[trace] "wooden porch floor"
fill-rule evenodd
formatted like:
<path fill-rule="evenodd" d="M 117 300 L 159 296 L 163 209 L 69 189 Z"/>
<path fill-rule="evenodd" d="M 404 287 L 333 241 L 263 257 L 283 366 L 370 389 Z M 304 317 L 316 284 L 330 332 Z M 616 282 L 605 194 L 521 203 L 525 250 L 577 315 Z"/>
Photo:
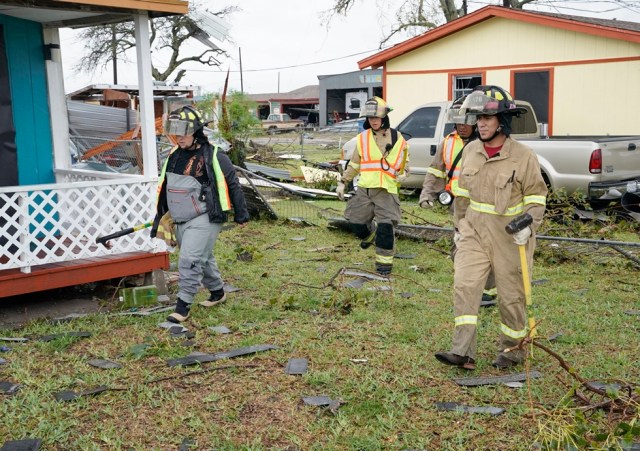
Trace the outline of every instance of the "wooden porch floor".
<path fill-rule="evenodd" d="M 105 256 L 36 266 L 31 268 L 32 273 L 23 273 L 18 269 L 0 270 L 0 298 L 71 286 L 145 273 L 158 269 L 169 269 L 169 254 L 165 252 L 158 253 L 140 252 L 131 252 L 122 254 Z"/>

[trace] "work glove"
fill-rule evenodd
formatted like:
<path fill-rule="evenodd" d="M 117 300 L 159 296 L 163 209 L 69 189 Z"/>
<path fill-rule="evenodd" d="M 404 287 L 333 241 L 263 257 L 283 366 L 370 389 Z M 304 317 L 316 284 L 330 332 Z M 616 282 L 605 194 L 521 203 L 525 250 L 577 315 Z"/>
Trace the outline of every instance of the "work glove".
<path fill-rule="evenodd" d="M 397 176 L 396 181 L 401 184 L 401 183 L 407 179 L 410 174 L 410 170 L 408 166 L 405 166 L 404 170 L 402 173 Z"/>
<path fill-rule="evenodd" d="M 434 207 L 434 201 L 430 199 L 420 202 L 419 206 L 424 209 L 430 209 Z"/>
<path fill-rule="evenodd" d="M 454 244 L 457 244 L 461 237 L 461 233 L 457 231 L 455 231 L 454 236 Z"/>
<path fill-rule="evenodd" d="M 339 200 L 344 201 L 345 199 L 345 191 L 346 187 L 344 183 L 343 182 L 339 182 L 336 189 L 336 192 Z"/>
<path fill-rule="evenodd" d="M 514 242 L 518 245 L 526 245 L 528 241 L 532 234 L 532 231 L 530 227 L 526 227 L 513 235 Z"/>
<path fill-rule="evenodd" d="M 175 223 L 170 213 L 166 213 L 160 220 L 156 236 L 156 238 L 163 240 L 167 245 L 170 250 L 171 250 L 177 246 L 177 242 L 175 228 Z"/>

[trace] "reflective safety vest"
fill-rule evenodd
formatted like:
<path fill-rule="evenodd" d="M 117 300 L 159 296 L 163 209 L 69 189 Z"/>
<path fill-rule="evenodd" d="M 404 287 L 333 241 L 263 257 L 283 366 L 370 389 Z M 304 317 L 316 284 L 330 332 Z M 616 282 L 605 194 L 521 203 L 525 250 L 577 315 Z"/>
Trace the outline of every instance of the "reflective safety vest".
<path fill-rule="evenodd" d="M 384 188 L 390 193 L 397 194 L 399 185 L 396 179 L 398 175 L 404 168 L 408 154 L 408 148 L 407 143 L 400 133 L 397 134 L 398 138 L 394 146 L 384 158 L 375 141 L 372 130 L 369 129 L 359 134 L 357 141 L 357 148 L 360 158 L 360 177 L 358 183 L 358 187 L 367 188 Z"/>
<path fill-rule="evenodd" d="M 231 210 L 231 202 L 227 183 L 217 158 L 218 147 L 214 146 L 212 165 L 215 177 L 217 191 L 220 204 L 223 211 L 227 211 Z M 157 187 L 157 193 L 156 204 L 160 197 L 160 193 L 166 177 L 166 170 L 170 155 L 171 155 L 180 147 L 176 146 L 170 151 L 169 156 L 165 161 L 160 175 Z"/>
<path fill-rule="evenodd" d="M 464 140 L 455 132 L 451 132 L 445 139 L 442 155 L 444 164 L 446 169 L 446 173 L 445 178 L 449 173 L 454 162 L 454 161 L 464 146 Z M 447 182 L 445 189 L 451 192 L 457 187 L 458 181 L 460 174 L 460 160 L 459 158 L 457 164 L 452 173 L 451 177 Z"/>

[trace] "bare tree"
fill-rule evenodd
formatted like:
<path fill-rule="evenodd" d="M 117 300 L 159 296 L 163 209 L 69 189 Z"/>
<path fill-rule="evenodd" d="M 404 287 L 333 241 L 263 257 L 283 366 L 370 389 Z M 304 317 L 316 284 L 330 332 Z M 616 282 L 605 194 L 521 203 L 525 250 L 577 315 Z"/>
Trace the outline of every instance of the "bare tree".
<path fill-rule="evenodd" d="M 404 0 L 395 12 L 396 19 L 395 24 L 381 39 L 380 45 L 381 49 L 394 36 L 399 33 L 415 35 L 436 27 L 444 22 L 452 21 L 467 14 L 468 10 L 467 0 Z M 477 6 L 480 2 L 486 5 L 493 5 L 522 10 L 525 5 L 534 3 L 550 7 L 560 13 L 570 14 L 575 13 L 579 14 L 580 10 L 575 5 L 575 0 L 487 0 L 483 1 L 469 1 Z M 640 11 L 640 0 L 601 0 L 592 2 L 601 12 L 626 9 Z M 334 6 L 326 13 L 325 21 L 328 25 L 335 15 L 347 16 L 353 6 L 358 0 L 334 0 Z M 375 7 L 379 9 L 382 16 L 389 8 L 389 2 L 382 0 L 378 0 Z"/>
<path fill-rule="evenodd" d="M 187 71 L 184 67 L 185 63 L 194 62 L 210 66 L 220 66 L 218 57 L 227 55 L 225 51 L 212 45 L 197 54 L 187 53 L 184 45 L 189 39 L 193 39 L 201 32 L 194 21 L 186 14 L 152 19 L 150 37 L 152 51 L 162 55 L 162 59 L 158 58 L 152 59 L 152 75 L 155 80 L 166 81 L 170 79 L 177 83 L 183 78 Z M 127 51 L 135 47 L 135 32 L 133 23 L 128 22 L 87 28 L 82 31 L 80 37 L 88 53 L 82 57 L 76 67 L 77 71 L 92 73 L 98 68 L 105 68 L 112 62 L 114 67 L 114 82 L 117 82 L 117 60 L 128 62 Z M 226 7 L 221 10 L 211 13 L 220 18 L 223 18 L 238 10 L 238 7 Z M 197 8 L 197 4 L 189 7 Z"/>

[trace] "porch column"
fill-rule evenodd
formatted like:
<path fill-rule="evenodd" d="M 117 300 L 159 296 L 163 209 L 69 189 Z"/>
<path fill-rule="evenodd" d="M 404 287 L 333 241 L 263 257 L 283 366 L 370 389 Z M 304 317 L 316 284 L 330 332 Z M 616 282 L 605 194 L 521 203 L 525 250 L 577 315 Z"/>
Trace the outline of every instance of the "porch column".
<path fill-rule="evenodd" d="M 69 139 L 69 125 L 64 85 L 63 70 L 61 60 L 61 49 L 50 49 L 51 59 L 46 61 L 47 85 L 49 96 L 50 118 L 52 134 L 52 139 L 54 162 L 54 169 L 69 169 L 71 166 L 71 157 Z M 43 31 L 45 45 L 49 44 L 60 45 L 59 28 L 44 28 Z M 57 176 L 55 180 L 60 181 Z"/>
<path fill-rule="evenodd" d="M 134 15 L 138 76 L 141 132 L 142 132 L 143 162 L 143 175 L 151 179 L 158 180 L 157 148 L 156 143 L 155 126 L 152 71 L 150 47 L 149 18 L 147 12 L 142 12 L 139 14 Z"/>

